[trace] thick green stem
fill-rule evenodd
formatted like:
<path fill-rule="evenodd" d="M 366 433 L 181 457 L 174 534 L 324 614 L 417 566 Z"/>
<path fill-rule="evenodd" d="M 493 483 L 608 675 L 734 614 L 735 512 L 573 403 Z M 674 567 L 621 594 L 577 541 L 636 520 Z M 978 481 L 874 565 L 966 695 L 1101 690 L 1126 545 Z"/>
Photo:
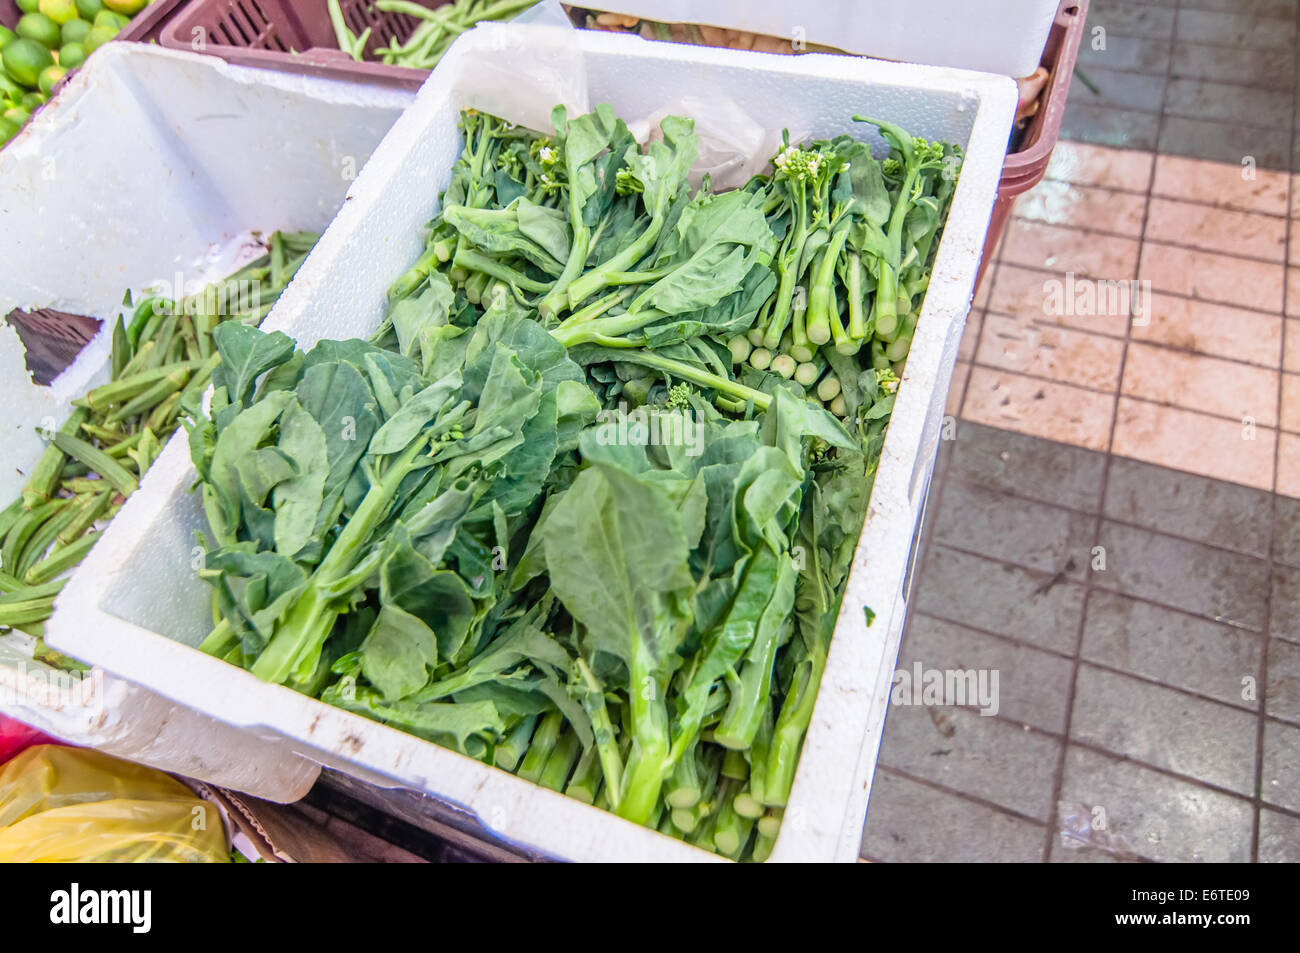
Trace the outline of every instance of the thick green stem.
<path fill-rule="evenodd" d="M 411 443 L 392 463 L 379 481 L 373 484 L 314 573 L 303 596 L 292 608 L 250 670 L 262 680 L 282 684 L 295 675 L 300 679 L 309 678 L 316 665 L 320 650 L 343 609 L 333 600 L 324 595 L 323 591 L 351 570 L 361 555 L 365 543 L 383 519 L 402 480 L 414 467 L 427 445 L 428 435 L 423 435 Z"/>
<path fill-rule="evenodd" d="M 826 660 L 825 649 L 820 649 L 801 664 L 795 675 L 794 687 L 785 700 L 776 722 L 769 752 L 763 794 L 766 804 L 783 808 L 788 801 L 803 739 L 810 722 Z"/>
<path fill-rule="evenodd" d="M 659 684 L 653 673 L 653 662 L 647 648 L 639 642 L 629 666 L 629 695 L 632 735 L 632 750 L 628 760 L 622 801 L 617 810 L 621 817 L 645 825 L 650 823 L 660 802 L 660 794 L 665 777 L 669 748 L 669 733 L 667 713 Z"/>

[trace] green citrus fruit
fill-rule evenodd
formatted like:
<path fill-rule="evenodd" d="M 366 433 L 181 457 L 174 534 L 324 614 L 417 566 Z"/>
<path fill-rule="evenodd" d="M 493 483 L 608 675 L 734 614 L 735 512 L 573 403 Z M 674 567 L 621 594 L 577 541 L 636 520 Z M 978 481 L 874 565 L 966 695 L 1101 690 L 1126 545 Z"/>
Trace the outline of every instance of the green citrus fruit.
<path fill-rule="evenodd" d="M 101 46 L 110 41 L 117 35 L 117 31 L 106 27 L 96 26 L 91 30 L 83 44 L 84 50 L 88 57 L 91 54 Z"/>
<path fill-rule="evenodd" d="M 88 55 L 81 43 L 68 43 L 61 48 L 59 54 L 59 65 L 68 70 L 73 70 L 83 64 Z"/>
<path fill-rule="evenodd" d="M 38 85 L 41 91 L 47 95 L 50 95 L 55 84 L 65 76 L 68 71 L 63 67 L 59 65 L 52 65 L 43 70 L 38 79 Z"/>
<path fill-rule="evenodd" d="M 93 19 L 97 13 L 104 9 L 104 5 L 102 0 L 75 0 L 75 4 L 81 18 L 89 21 Z"/>
<path fill-rule="evenodd" d="M 138 13 L 148 4 L 149 0 L 103 0 L 104 6 L 113 11 L 128 17 L 133 16 Z"/>
<path fill-rule="evenodd" d="M 8 44 L 0 54 L 0 58 L 6 71 L 13 80 L 29 88 L 36 88 L 41 71 L 54 64 L 50 50 L 34 40 L 20 37 Z"/>
<path fill-rule="evenodd" d="M 63 45 L 83 42 L 92 28 L 92 24 L 85 20 L 77 18 L 67 22 L 61 27 L 61 41 Z"/>
<path fill-rule="evenodd" d="M 40 0 L 38 10 L 60 26 L 78 17 L 78 12 L 74 0 Z"/>
<path fill-rule="evenodd" d="M 15 32 L 20 37 L 28 38 L 40 43 L 48 49 L 57 49 L 61 42 L 61 26 L 44 14 L 38 12 L 25 14 L 19 19 Z"/>

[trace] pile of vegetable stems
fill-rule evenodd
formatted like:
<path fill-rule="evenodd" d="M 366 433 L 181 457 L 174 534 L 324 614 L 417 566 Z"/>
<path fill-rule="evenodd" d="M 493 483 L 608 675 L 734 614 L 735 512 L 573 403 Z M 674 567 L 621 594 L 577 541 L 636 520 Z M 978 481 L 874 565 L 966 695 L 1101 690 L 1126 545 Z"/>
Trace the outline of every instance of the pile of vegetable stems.
<path fill-rule="evenodd" d="M 433 69 L 456 38 L 479 22 L 509 19 L 536 4 L 537 0 L 457 0 L 434 9 L 409 0 L 376 0 L 372 7 L 382 12 L 413 17 L 419 22 L 405 42 L 392 41 L 390 45 L 376 49 L 373 54 L 384 64 L 419 69 Z M 353 33 L 346 22 L 338 0 L 329 0 L 329 11 L 339 48 L 361 63 L 365 57 L 365 49 L 373 29 L 367 26 L 360 34 Z"/>
<path fill-rule="evenodd" d="M 224 320 L 259 325 L 318 239 L 314 233 L 273 233 L 267 253 L 226 278 L 230 286 L 253 289 L 249 297 L 222 298 L 215 285 L 181 302 L 150 296 L 139 302 L 129 322 L 119 315 L 112 332 L 110 381 L 74 401 L 71 413 L 60 428 L 45 435 L 49 442 L 20 496 L 0 512 L 0 626 L 19 629 L 39 637 L 70 571 L 84 558 L 178 427 L 183 402 L 201 397 L 219 359 L 212 342 L 213 329 Z M 43 649 L 49 660 L 67 661 Z"/>

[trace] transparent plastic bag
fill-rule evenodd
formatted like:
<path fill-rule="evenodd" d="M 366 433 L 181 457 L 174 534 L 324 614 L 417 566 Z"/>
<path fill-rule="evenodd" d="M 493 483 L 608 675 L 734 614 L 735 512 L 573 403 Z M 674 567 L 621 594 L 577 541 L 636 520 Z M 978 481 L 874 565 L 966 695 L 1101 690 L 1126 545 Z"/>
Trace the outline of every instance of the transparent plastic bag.
<path fill-rule="evenodd" d="M 0 768 L 0 862 L 230 862 L 229 845 L 220 811 L 166 774 L 92 750 L 43 745 L 27 749 Z"/>

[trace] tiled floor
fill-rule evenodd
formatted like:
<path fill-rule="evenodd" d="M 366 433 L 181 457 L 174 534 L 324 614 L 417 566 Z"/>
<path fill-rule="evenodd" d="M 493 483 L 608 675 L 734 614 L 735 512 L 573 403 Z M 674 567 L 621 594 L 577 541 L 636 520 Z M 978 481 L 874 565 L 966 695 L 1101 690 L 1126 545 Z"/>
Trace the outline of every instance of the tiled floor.
<path fill-rule="evenodd" d="M 971 314 L 949 397 L 957 438 L 942 445 L 900 668 L 997 670 L 1000 711 L 984 717 L 972 708 L 891 707 L 863 839 L 863 857 L 875 860 L 1107 861 L 1111 860 L 1300 861 L 1300 181 L 1295 164 L 1298 0 L 1093 0 L 1081 68 L 1100 96 L 1076 80 L 1049 178 L 1020 200 Z M 1068 847 L 1059 830 L 1093 820 L 1089 846 Z M 1137 281 L 1141 314 L 1128 314 L 1129 281 Z M 1087 306 L 1119 287 L 1110 308 Z M 1092 46 L 1103 26 L 1105 50 Z"/>

